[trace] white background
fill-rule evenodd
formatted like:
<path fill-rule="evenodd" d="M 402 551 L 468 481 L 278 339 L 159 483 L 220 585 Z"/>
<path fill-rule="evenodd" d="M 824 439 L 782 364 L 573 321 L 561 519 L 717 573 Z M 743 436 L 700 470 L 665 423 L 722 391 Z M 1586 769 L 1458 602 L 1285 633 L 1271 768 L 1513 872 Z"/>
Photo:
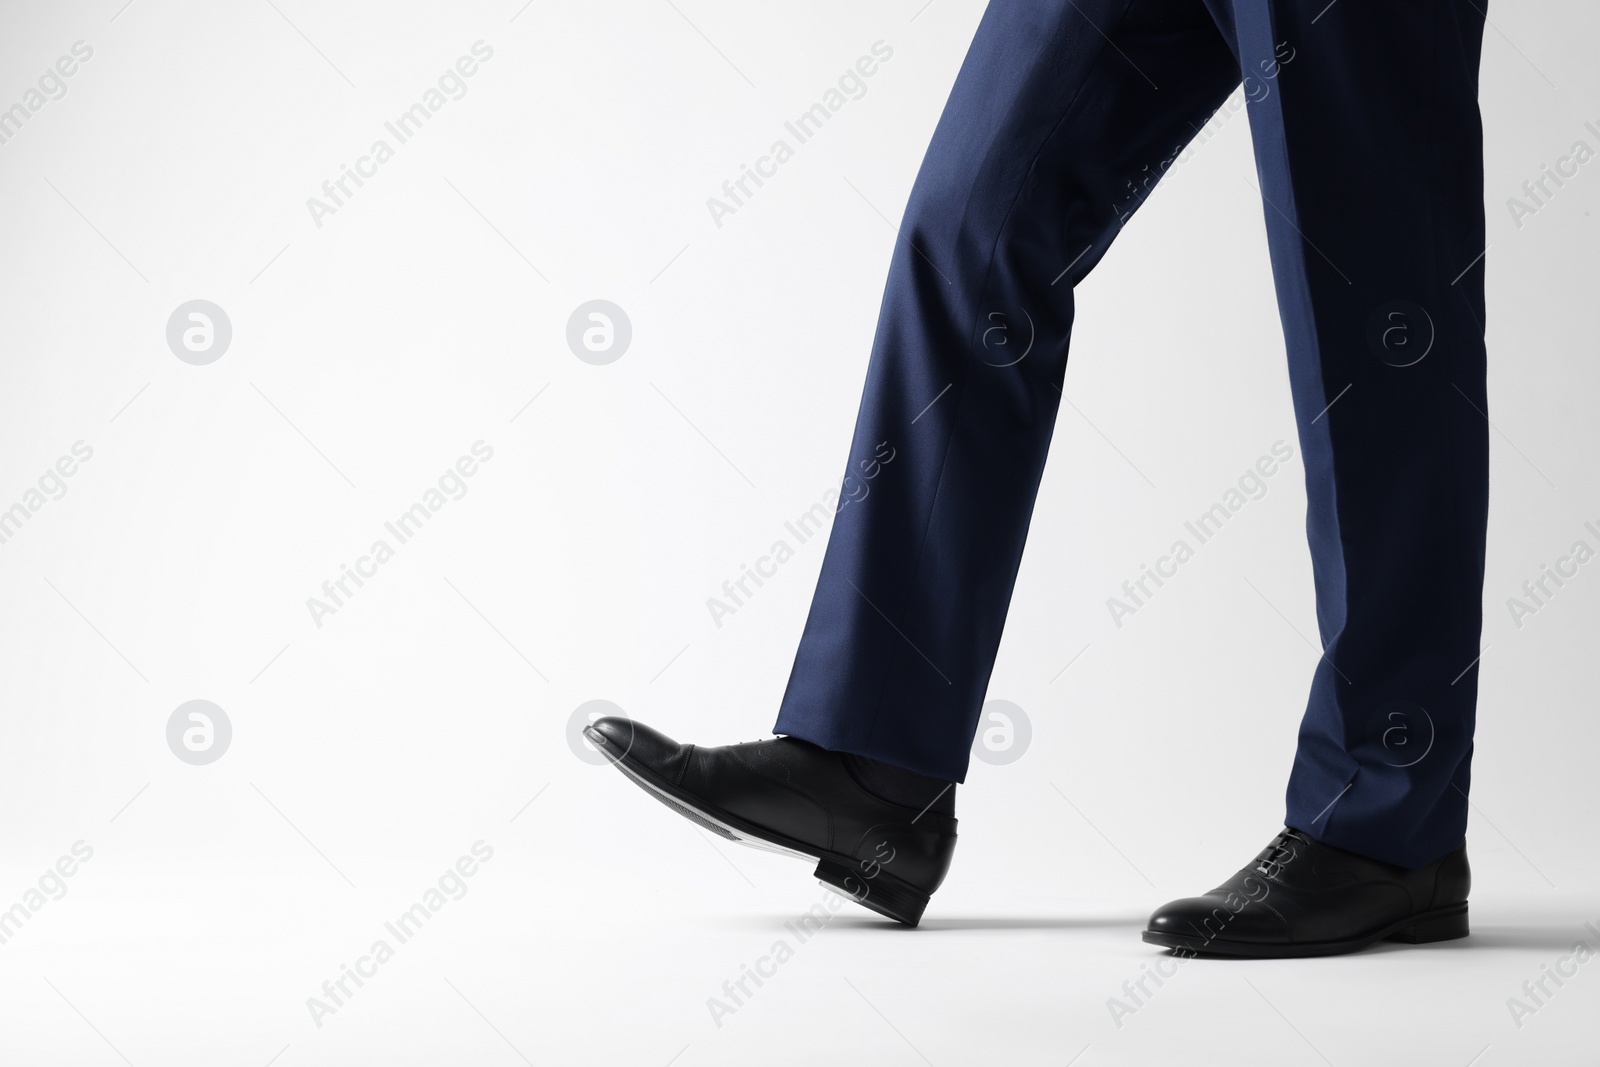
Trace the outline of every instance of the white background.
<path fill-rule="evenodd" d="M 1504 203 L 1600 121 L 1599 12 L 1587 3 L 1495 3 L 1483 60 L 1493 484 L 1471 851 L 1475 937 L 1461 943 L 1322 961 L 1189 965 L 1119 1027 L 1106 1003 L 1160 956 L 1137 933 L 1153 906 L 1215 885 L 1273 834 L 1316 647 L 1299 456 L 1142 611 L 1117 629 L 1104 603 L 1293 427 L 1245 114 L 1232 115 L 1164 183 L 1081 290 L 1067 395 L 990 695 L 1026 710 L 1033 744 L 1014 764 L 977 763 L 958 800 L 964 842 L 919 932 L 844 911 L 719 1026 L 706 1005 L 824 895 L 796 862 L 715 843 L 569 747 L 573 709 L 602 698 L 682 739 L 717 744 L 763 736 L 773 720 L 823 552 L 815 539 L 719 629 L 704 604 L 840 479 L 885 273 L 909 186 L 983 6 L 974 0 L 733 4 L 716 0 L 317 5 L 298 0 L 7 3 L 0 12 L 0 107 L 9 107 L 80 39 L 94 54 L 1 150 L 0 507 L 10 507 L 79 439 L 94 455 L 0 550 L 0 909 L 13 905 L 79 840 L 94 856 L 0 948 L 0 1061 L 7 1064 L 818 1063 L 1470 1063 L 1590 1063 L 1600 966 L 1585 967 L 1519 1029 L 1505 1003 L 1600 920 L 1591 784 L 1600 563 L 1591 564 L 1518 629 L 1505 602 L 1600 520 L 1594 419 L 1597 161 L 1518 229 Z M 867 87 L 719 229 L 704 204 L 880 40 L 894 49 Z M 306 1003 L 480 839 L 494 858 L 336 1013 L 314 1024 Z M 307 602 L 480 439 L 494 458 L 335 614 L 313 623 Z M 335 214 L 315 223 L 305 205 L 479 39 L 494 57 Z M 210 766 L 184 764 L 166 746 L 167 717 L 189 699 L 216 701 L 234 726 L 230 749 Z M 582 363 L 564 341 L 568 315 L 596 297 L 626 309 L 634 340 L 611 366 Z M 226 309 L 234 340 L 210 366 L 181 363 L 165 343 L 172 310 L 197 297 Z"/>

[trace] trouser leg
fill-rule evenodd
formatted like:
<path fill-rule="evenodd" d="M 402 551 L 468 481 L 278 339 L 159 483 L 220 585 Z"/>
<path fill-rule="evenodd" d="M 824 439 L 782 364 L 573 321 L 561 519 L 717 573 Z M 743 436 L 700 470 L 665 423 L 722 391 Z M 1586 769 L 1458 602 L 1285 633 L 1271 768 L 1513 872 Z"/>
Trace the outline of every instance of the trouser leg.
<path fill-rule="evenodd" d="M 1458 847 L 1464 835 L 1477 684 L 1487 503 L 1488 434 L 1483 333 L 1484 224 L 1477 72 L 1484 19 L 1481 0 L 1209 0 L 1234 34 L 1244 74 L 1273 68 L 1272 92 L 1249 107 L 1306 476 L 1307 520 L 1324 654 L 1315 671 L 1287 793 L 1287 823 L 1329 844 L 1403 866 L 1418 867 Z"/>
<path fill-rule="evenodd" d="M 852 446 L 843 497 L 775 731 L 951 780 L 962 780 L 1003 626 L 1059 402 L 1073 312 L 1073 287 L 1099 259 L 1148 187 L 1239 81 L 1235 58 L 1201 0 L 993 0 L 984 16 L 913 188 L 893 258 Z"/>

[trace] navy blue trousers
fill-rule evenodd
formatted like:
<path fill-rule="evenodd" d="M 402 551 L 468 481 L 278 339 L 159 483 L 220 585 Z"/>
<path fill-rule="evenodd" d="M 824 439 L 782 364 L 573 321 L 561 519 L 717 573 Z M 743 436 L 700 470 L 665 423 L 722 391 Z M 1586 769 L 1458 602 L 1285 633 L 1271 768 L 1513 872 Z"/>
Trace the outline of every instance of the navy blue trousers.
<path fill-rule="evenodd" d="M 1244 83 L 1306 479 L 1308 529 L 1323 655 L 1314 673 L 1287 792 L 1286 823 L 1334 846 L 1412 868 L 1444 855 L 1464 840 L 1476 694 L 1488 491 L 1483 286 L 1482 136 L 1476 94 L 1485 0 L 991 0 L 910 195 L 890 271 L 851 450 L 849 477 L 876 474 L 867 497 L 839 511 L 775 731 L 954 781 L 964 779 L 1057 413 L 1074 310 L 1073 288 L 1096 264 L 1152 184 L 1235 88 Z M 1399 728 L 1412 744 L 1390 744 Z"/>

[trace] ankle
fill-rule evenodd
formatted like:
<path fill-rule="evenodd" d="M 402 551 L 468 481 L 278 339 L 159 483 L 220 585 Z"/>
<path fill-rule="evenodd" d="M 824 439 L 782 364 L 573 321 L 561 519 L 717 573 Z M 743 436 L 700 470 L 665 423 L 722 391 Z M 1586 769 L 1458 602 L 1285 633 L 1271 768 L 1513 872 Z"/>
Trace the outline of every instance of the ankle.
<path fill-rule="evenodd" d="M 920 774 L 887 762 L 847 752 L 839 752 L 840 760 L 851 775 L 863 789 L 886 802 L 944 815 L 954 816 L 955 782 Z"/>

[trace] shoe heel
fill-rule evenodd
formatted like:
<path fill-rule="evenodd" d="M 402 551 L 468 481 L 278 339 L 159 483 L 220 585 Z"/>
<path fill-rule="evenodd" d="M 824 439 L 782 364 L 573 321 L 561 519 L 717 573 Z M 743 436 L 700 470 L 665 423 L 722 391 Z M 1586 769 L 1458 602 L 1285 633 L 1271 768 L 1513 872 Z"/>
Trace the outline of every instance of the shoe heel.
<path fill-rule="evenodd" d="M 1468 937 L 1469 929 L 1467 904 L 1427 913 L 1388 936 L 1386 940 L 1415 944 L 1421 944 Z"/>
<path fill-rule="evenodd" d="M 929 895 L 880 870 L 875 877 L 869 878 L 851 867 L 822 858 L 814 873 L 821 883 L 838 891 L 852 901 L 885 916 L 912 927 L 917 926 L 930 899 Z"/>

